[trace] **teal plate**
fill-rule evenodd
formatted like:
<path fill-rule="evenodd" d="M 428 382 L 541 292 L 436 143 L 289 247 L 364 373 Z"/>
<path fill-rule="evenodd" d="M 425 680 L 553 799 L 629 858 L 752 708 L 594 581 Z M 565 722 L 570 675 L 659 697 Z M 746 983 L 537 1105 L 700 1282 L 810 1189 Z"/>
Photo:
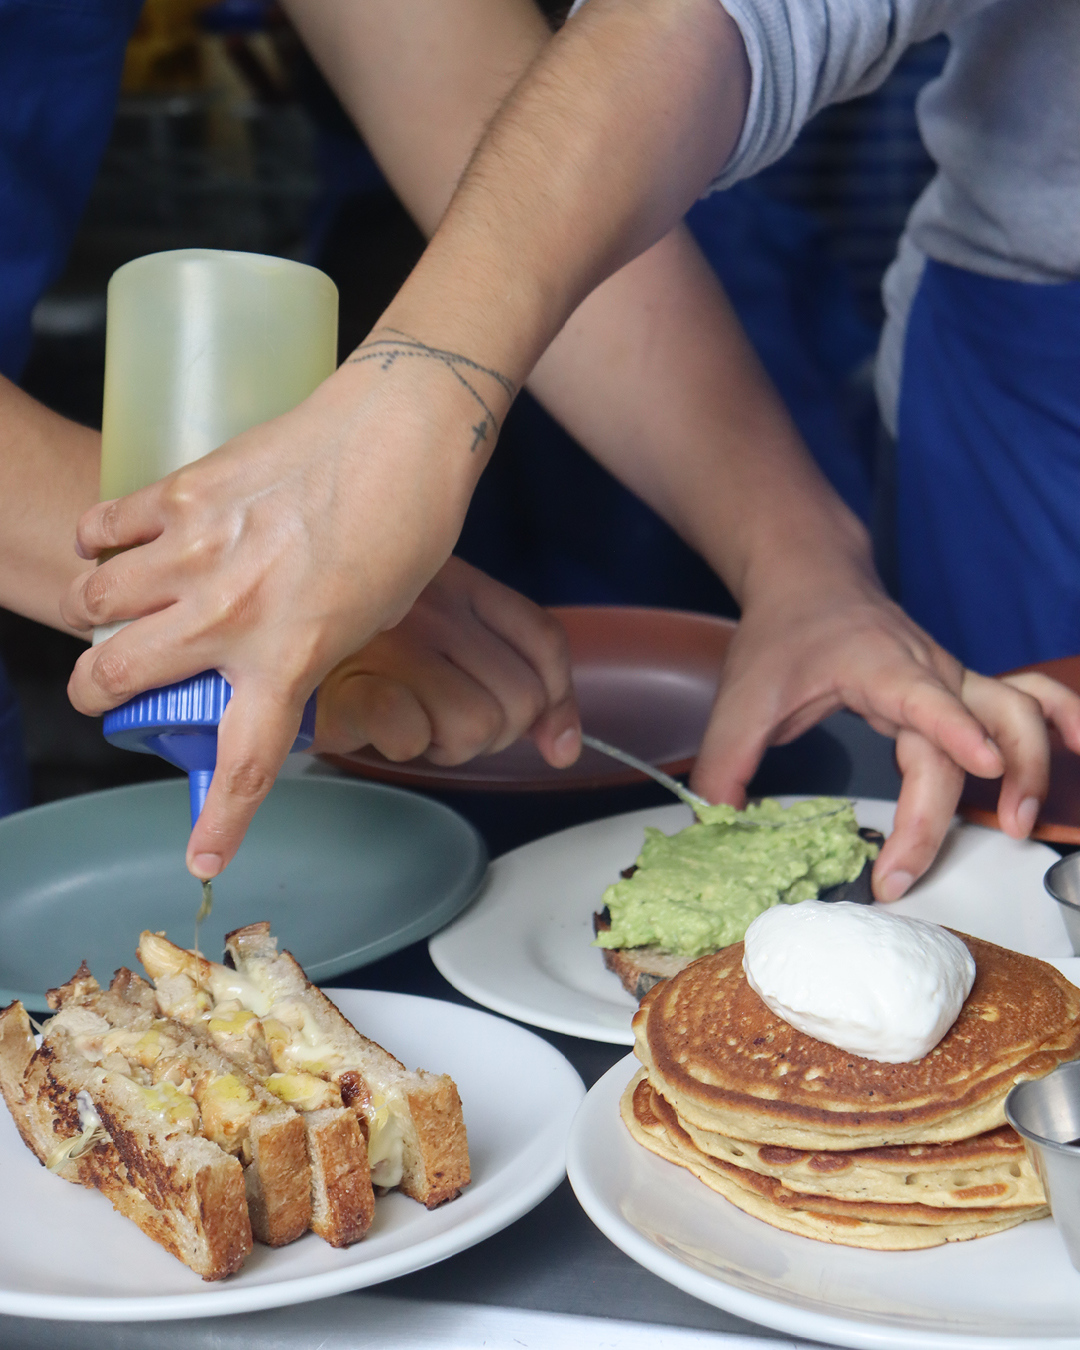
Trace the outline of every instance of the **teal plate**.
<path fill-rule="evenodd" d="M 315 777 L 279 781 L 260 809 L 235 860 L 214 885 L 214 912 L 200 930 L 200 948 L 216 958 L 226 932 L 250 922 L 269 920 L 274 932 L 317 982 L 361 966 L 434 933 L 458 914 L 477 892 L 487 871 L 487 849 L 472 826 L 443 805 L 406 791 L 371 783 Z M 45 990 L 69 979 L 83 958 L 102 983 L 122 964 L 139 970 L 135 950 L 140 931 L 148 927 L 190 947 L 201 891 L 183 864 L 189 825 L 187 783 L 179 780 L 145 784 L 66 799 L 0 819 L 0 1006 L 18 997 L 34 1011 L 46 1008 Z"/>

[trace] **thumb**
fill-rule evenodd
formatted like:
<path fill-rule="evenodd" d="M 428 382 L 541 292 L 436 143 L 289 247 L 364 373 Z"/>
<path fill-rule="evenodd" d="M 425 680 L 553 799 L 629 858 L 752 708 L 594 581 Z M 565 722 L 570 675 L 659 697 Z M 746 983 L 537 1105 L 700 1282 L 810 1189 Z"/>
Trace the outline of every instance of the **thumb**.
<path fill-rule="evenodd" d="M 527 733 L 548 764 L 556 768 L 567 768 L 576 761 L 580 754 L 582 747 L 580 717 L 572 689 L 566 697 L 542 714 Z"/>
<path fill-rule="evenodd" d="M 713 803 L 723 802 L 740 808 L 745 803 L 745 787 L 754 774 L 770 742 L 771 722 L 738 687 L 721 684 L 690 780 L 691 788 Z"/>

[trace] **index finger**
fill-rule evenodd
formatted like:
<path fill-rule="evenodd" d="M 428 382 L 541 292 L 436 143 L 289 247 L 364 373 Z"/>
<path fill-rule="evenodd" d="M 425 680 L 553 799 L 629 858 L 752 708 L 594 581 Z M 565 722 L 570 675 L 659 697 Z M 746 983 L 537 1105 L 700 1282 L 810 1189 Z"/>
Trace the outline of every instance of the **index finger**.
<path fill-rule="evenodd" d="M 487 586 L 476 583 L 469 599 L 474 613 L 481 622 L 521 656 L 541 680 L 549 705 L 561 705 L 572 693 L 572 673 L 568 638 L 562 625 L 546 610 L 506 587 Z"/>
<path fill-rule="evenodd" d="M 84 559 L 93 559 L 110 550 L 126 548 L 149 542 L 158 537 L 163 529 L 158 483 L 127 496 L 99 503 L 83 513 L 76 527 L 76 553 Z"/>
<path fill-rule="evenodd" d="M 231 862 L 259 805 L 268 793 L 295 740 L 300 723 L 303 707 L 255 684 L 238 684 L 219 724 L 216 766 L 204 807 L 192 831 L 186 853 L 187 868 L 199 879 L 213 879 Z"/>
<path fill-rule="evenodd" d="M 876 900 L 887 902 L 899 899 L 933 862 L 951 823 L 964 781 L 963 772 L 951 757 L 915 732 L 904 730 L 896 738 L 896 759 L 903 776 L 892 832 L 882 848 L 873 870 L 873 888 Z"/>

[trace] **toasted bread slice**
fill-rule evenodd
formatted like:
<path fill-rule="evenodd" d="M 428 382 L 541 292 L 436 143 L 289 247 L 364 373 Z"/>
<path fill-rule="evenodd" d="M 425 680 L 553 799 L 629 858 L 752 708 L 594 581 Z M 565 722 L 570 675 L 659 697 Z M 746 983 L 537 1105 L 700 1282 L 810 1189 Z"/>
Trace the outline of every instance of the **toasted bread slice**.
<path fill-rule="evenodd" d="M 159 1011 L 209 1035 L 221 1051 L 262 1083 L 269 1083 L 298 1110 L 305 1131 L 310 1173 L 310 1226 L 316 1234 L 335 1247 L 344 1247 L 362 1239 L 374 1218 L 374 1198 L 366 1135 L 354 1109 L 343 1105 L 341 1091 L 309 1074 L 277 1074 L 259 1019 L 236 1000 L 220 999 L 215 1001 L 209 990 L 215 973 L 214 963 L 174 945 L 158 934 L 142 934 L 139 957 L 156 982 Z"/>
<path fill-rule="evenodd" d="M 104 1020 L 110 1030 L 100 1033 L 86 1032 L 80 1042 L 81 1053 L 105 1063 L 118 1054 L 136 1066 L 134 1072 L 151 1084 L 171 1083 L 189 1091 L 198 1109 L 197 1132 L 241 1160 L 252 1231 L 257 1240 L 276 1247 L 293 1241 L 308 1230 L 311 1216 L 311 1185 L 304 1124 L 299 1115 L 223 1054 L 203 1031 L 160 1016 L 153 987 L 129 970 L 118 970 L 108 990 L 102 990 L 84 968 L 66 985 L 49 993 L 50 1004 L 59 1011 L 48 1027 L 75 1021 L 86 1011 Z"/>
<path fill-rule="evenodd" d="M 76 1030 L 63 1025 L 48 1028 L 40 1049 L 35 1049 L 32 1031 L 23 1006 L 16 1001 L 0 1014 L 0 1084 L 24 1139 L 41 1162 L 71 1182 L 102 1191 L 116 1209 L 206 1280 L 216 1280 L 237 1271 L 253 1247 L 241 1162 L 191 1130 L 181 1114 L 147 1108 L 141 1087 L 116 1069 L 91 1063 L 75 1045 Z M 78 1009 L 85 1020 L 97 1015 Z"/>
<path fill-rule="evenodd" d="M 453 1197 L 469 1179 L 467 1140 L 458 1091 L 449 1076 L 407 1070 L 395 1057 L 359 1032 L 311 982 L 288 952 L 280 953 L 266 923 L 239 928 L 226 937 L 228 968 L 215 965 L 152 934 L 142 934 L 139 957 L 154 978 L 162 1008 L 172 1014 L 219 1021 L 215 1010 L 228 1006 L 256 1012 L 266 1049 L 276 1071 L 267 1081 L 292 1077 L 321 1079 L 335 1088 L 343 1105 L 353 1109 L 367 1139 L 372 1180 L 377 1186 L 396 1187 L 431 1208 Z"/>
<path fill-rule="evenodd" d="M 345 1247 L 363 1238 L 374 1219 L 374 1196 L 366 1141 L 355 1112 L 350 1107 L 323 1107 L 304 1114 L 312 1173 L 312 1230 L 332 1246 Z"/>
<path fill-rule="evenodd" d="M 639 1000 L 655 985 L 685 969 L 693 958 L 679 956 L 656 947 L 638 947 L 634 948 L 600 948 L 606 968 L 618 976 L 624 988 L 631 996 Z M 610 928 L 607 912 L 593 914 L 593 932 L 597 934 Z"/>
<path fill-rule="evenodd" d="M 36 1050 L 32 1025 L 23 1003 L 15 1001 L 0 1012 L 0 1092 L 24 1141 L 31 1150 L 36 1152 L 32 1131 L 26 1109 L 24 1081 Z"/>
<path fill-rule="evenodd" d="M 267 922 L 247 926 L 226 935 L 226 950 L 235 969 L 271 995 L 281 1015 L 291 1000 L 303 1010 L 302 1036 L 276 1036 L 263 1019 L 271 1054 L 280 1056 L 283 1064 L 309 1062 L 306 1041 L 313 1040 L 315 1056 L 327 1051 L 343 1066 L 335 1072 L 346 1105 L 352 1105 L 367 1123 L 372 1176 L 376 1184 L 396 1185 L 406 1194 L 432 1208 L 456 1196 L 470 1178 L 467 1140 L 460 1098 L 450 1076 L 410 1070 L 378 1044 L 359 1033 L 332 1002 L 308 980 L 302 968 L 288 952 L 279 952 Z"/>

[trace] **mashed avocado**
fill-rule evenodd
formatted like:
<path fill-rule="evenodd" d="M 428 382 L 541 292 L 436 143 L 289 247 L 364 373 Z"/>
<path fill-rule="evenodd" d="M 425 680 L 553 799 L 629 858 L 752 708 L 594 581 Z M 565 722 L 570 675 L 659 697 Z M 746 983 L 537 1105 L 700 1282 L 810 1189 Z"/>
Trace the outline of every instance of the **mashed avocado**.
<path fill-rule="evenodd" d="M 867 860 L 877 857 L 877 847 L 860 838 L 852 804 L 837 798 L 818 798 L 785 808 L 770 798 L 741 812 L 729 806 L 702 808 L 699 820 L 671 837 L 649 826 L 635 873 L 607 888 L 603 898 L 611 918 L 611 929 L 598 935 L 595 945 L 607 948 L 651 946 L 682 956 L 699 956 L 739 941 L 755 916 L 779 903 L 791 904 L 816 897 L 820 890 L 857 878 Z"/>

